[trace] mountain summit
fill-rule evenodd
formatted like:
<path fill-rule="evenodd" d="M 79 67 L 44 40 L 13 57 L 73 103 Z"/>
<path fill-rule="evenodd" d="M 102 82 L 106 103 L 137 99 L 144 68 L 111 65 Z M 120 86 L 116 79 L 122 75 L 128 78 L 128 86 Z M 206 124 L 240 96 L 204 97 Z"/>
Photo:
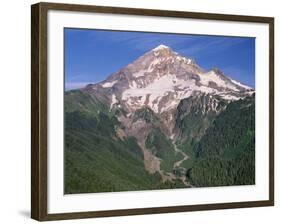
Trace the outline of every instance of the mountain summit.
<path fill-rule="evenodd" d="M 154 51 L 166 49 L 171 49 L 167 46 L 162 44 L 153 49 Z"/>

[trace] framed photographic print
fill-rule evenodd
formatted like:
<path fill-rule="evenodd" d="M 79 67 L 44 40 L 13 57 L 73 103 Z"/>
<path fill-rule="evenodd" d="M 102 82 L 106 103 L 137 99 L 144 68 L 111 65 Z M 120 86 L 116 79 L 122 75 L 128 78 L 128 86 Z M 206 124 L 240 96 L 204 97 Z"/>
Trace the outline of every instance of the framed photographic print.
<path fill-rule="evenodd" d="M 39 3 L 32 6 L 32 158 L 32 218 L 42 221 L 49 220 L 161 213 L 264 206 L 273 206 L 274 199 L 274 18 L 173 11 L 48 3 Z"/>

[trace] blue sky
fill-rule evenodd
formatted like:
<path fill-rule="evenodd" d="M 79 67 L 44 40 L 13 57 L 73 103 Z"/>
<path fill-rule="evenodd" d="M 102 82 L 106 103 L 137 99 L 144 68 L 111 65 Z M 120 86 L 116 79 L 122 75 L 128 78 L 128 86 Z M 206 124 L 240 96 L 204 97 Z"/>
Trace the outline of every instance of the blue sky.
<path fill-rule="evenodd" d="M 105 79 L 110 75 L 133 61 L 146 52 L 156 47 L 161 44 L 167 45 L 175 51 L 184 56 L 192 58 L 204 69 L 209 70 L 215 67 L 219 68 L 226 74 L 232 78 L 250 86 L 255 88 L 255 38 L 250 38 L 215 36 L 159 33 L 131 32 L 79 29 L 71 29 L 65 28 L 64 32 L 65 48 L 65 82 L 66 90 L 75 88 L 79 88 L 89 83 L 94 83 L 99 82 Z"/>

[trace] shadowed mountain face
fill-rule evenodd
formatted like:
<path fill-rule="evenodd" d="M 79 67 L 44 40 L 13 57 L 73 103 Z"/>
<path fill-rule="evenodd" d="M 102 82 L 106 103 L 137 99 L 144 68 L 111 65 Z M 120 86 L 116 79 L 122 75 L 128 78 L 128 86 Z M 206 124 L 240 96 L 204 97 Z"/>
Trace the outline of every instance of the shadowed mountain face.
<path fill-rule="evenodd" d="M 96 84 L 91 84 L 79 90 L 67 91 L 65 97 L 65 192 L 70 193 L 138 190 L 204 186 L 214 186 L 244 184 L 254 184 L 254 147 L 255 129 L 253 124 L 255 116 L 254 108 L 255 96 L 253 89 L 230 78 L 217 68 L 206 72 L 192 59 L 184 57 L 175 52 L 167 46 L 159 45 L 119 71 L 111 75 L 105 80 Z M 230 174 L 222 180 L 217 176 L 221 172 Z"/>

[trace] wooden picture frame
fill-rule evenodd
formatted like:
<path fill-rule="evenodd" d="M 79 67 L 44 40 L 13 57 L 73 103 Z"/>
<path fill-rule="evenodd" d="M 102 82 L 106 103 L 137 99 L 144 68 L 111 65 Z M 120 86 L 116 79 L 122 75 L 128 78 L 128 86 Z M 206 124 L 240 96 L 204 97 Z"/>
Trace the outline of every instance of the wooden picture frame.
<path fill-rule="evenodd" d="M 31 49 L 31 74 L 32 80 L 31 85 L 32 89 L 31 94 L 32 142 L 31 153 L 32 157 L 31 170 L 31 217 L 39 221 L 88 218 L 148 214 L 178 212 L 197 211 L 221 209 L 272 206 L 274 205 L 274 18 L 270 17 L 246 16 L 217 14 L 176 11 L 170 11 L 143 9 L 110 7 L 83 5 L 49 3 L 39 3 L 31 6 L 31 29 L 32 27 L 31 38 L 32 42 Z M 47 117 L 48 105 L 47 93 L 48 89 L 48 78 L 47 74 L 48 64 L 48 57 L 47 53 L 48 45 L 48 35 L 47 30 L 48 22 L 47 15 L 50 10 L 55 10 L 78 12 L 116 14 L 173 18 L 183 18 L 219 21 L 260 23 L 269 25 L 269 109 L 269 161 L 268 200 L 247 201 L 228 203 L 220 203 L 174 206 L 123 209 L 100 211 L 73 212 L 49 214 L 48 209 L 48 136 L 47 132 L 48 121 Z"/>

